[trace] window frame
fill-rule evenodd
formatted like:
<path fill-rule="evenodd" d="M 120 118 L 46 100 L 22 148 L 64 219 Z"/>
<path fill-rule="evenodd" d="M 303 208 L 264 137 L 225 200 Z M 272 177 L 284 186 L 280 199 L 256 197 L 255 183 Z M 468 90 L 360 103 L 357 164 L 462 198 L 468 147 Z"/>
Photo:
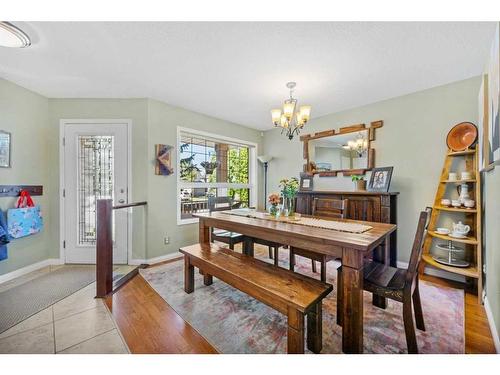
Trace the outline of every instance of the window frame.
<path fill-rule="evenodd" d="M 176 149 L 176 165 L 177 171 L 176 176 L 176 199 L 177 225 L 182 225 L 198 223 L 200 219 L 196 218 L 181 219 L 181 204 L 180 189 L 185 188 L 217 188 L 238 189 L 245 188 L 250 190 L 249 197 L 249 206 L 253 207 L 257 204 L 258 184 L 257 162 L 258 148 L 258 143 L 207 132 L 181 126 L 177 126 Z M 217 141 L 221 141 L 236 145 L 246 146 L 249 150 L 249 184 L 221 183 L 195 182 L 185 182 L 180 179 L 180 155 L 181 133 L 184 132 L 197 136 L 204 137 Z"/>

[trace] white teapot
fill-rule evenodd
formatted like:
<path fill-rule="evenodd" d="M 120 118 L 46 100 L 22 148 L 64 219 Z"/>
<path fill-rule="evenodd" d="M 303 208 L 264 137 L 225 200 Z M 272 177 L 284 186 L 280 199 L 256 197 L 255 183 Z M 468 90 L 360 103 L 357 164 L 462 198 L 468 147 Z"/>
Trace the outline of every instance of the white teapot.
<path fill-rule="evenodd" d="M 464 236 L 470 231 L 470 227 L 469 225 L 465 225 L 460 221 L 457 223 L 452 223 L 453 233 Z"/>

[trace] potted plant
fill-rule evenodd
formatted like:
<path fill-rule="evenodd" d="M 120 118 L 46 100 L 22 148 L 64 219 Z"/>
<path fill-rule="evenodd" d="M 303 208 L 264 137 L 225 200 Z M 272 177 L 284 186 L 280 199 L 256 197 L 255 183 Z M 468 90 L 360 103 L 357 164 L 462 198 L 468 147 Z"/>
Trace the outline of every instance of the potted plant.
<path fill-rule="evenodd" d="M 366 189 L 366 181 L 363 176 L 357 175 L 353 175 L 351 178 L 354 183 L 355 183 L 356 191 L 365 191 Z"/>
<path fill-rule="evenodd" d="M 283 198 L 283 212 L 284 216 L 294 216 L 295 210 L 295 198 L 299 189 L 299 182 L 297 178 L 293 177 L 289 179 L 282 179 L 279 184 Z"/>
<path fill-rule="evenodd" d="M 268 196 L 268 201 L 270 205 L 269 210 L 269 214 L 275 218 L 278 218 L 280 214 L 280 210 L 278 206 L 280 203 L 280 197 L 278 193 L 273 193 Z"/>
<path fill-rule="evenodd" d="M 200 164 L 205 170 L 206 175 L 211 175 L 213 172 L 218 166 L 218 162 L 211 162 L 203 161 L 205 162 L 201 162 Z"/>

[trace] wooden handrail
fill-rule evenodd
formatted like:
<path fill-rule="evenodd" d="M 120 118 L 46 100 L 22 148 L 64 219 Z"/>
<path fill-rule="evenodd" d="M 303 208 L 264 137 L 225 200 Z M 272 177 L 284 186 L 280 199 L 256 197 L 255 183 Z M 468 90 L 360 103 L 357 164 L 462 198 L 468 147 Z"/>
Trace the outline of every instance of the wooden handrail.
<path fill-rule="evenodd" d="M 147 205 L 147 201 L 140 201 L 142 202 L 138 202 L 127 204 L 117 205 L 112 207 L 112 209 L 121 209 L 125 208 L 134 207 L 140 206 Z"/>
<path fill-rule="evenodd" d="M 96 279 L 96 298 L 104 298 L 113 291 L 113 249 L 112 226 L 112 210 L 117 209 L 147 205 L 147 201 L 128 204 L 113 206 L 111 199 L 98 199 L 96 206 Z"/>

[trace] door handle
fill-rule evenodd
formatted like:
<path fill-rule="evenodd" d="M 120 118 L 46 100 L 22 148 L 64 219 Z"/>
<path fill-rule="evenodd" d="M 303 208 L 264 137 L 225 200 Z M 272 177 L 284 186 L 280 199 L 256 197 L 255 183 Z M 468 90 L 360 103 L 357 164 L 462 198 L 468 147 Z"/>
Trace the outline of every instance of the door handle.
<path fill-rule="evenodd" d="M 120 199 L 119 198 L 118 203 L 122 204 L 126 202 L 125 201 L 124 199 Z"/>

